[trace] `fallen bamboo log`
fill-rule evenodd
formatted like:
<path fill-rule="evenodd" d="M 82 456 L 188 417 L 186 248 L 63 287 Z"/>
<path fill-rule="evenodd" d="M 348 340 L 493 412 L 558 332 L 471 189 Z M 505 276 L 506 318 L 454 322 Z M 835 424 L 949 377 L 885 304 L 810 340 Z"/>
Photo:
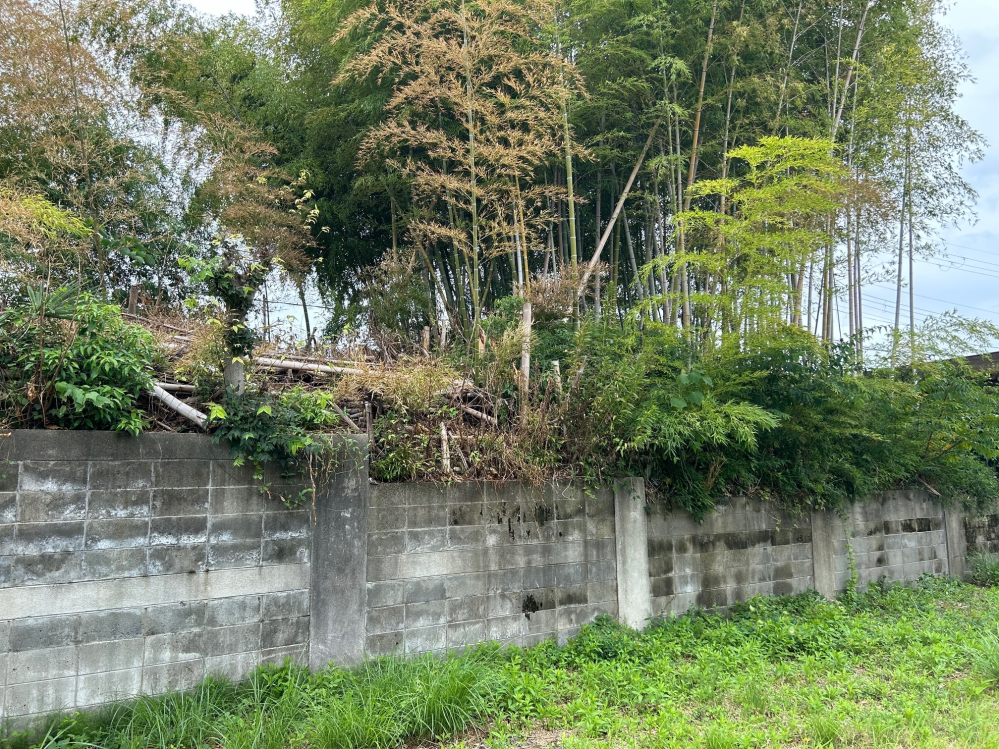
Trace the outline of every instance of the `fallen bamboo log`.
<path fill-rule="evenodd" d="M 276 359 L 265 357 L 256 357 L 252 360 L 257 364 L 268 367 L 298 371 L 319 372 L 333 374 L 353 374 L 360 375 L 366 372 L 360 369 L 341 367 L 334 367 L 327 365 L 290 360 Z"/>
<path fill-rule="evenodd" d="M 168 408 L 185 417 L 203 429 L 207 421 L 208 416 L 181 401 L 168 393 L 157 383 L 150 392 L 150 395 L 160 401 Z"/>

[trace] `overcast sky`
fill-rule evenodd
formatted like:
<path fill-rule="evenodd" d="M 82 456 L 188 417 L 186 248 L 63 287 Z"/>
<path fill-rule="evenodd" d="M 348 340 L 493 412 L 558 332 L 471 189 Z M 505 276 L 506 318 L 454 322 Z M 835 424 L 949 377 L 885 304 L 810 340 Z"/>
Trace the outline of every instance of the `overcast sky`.
<path fill-rule="evenodd" d="M 964 169 L 965 176 L 979 194 L 977 223 L 946 232 L 943 238 L 949 257 L 946 261 L 918 262 L 915 270 L 916 316 L 918 321 L 929 314 L 955 309 L 964 316 L 984 318 L 999 324 L 999 0 L 957 0 L 944 19 L 958 34 L 963 44 L 975 81 L 963 86 L 963 97 L 958 106 L 959 111 L 988 141 L 985 159 Z M 894 318 L 894 290 L 888 285 L 871 286 L 865 294 L 865 324 L 889 322 Z M 253 0 L 188 0 L 196 7 L 204 12 L 221 13 L 231 12 L 252 14 L 255 10 Z M 903 320 L 908 318 L 908 307 L 903 312 Z"/>

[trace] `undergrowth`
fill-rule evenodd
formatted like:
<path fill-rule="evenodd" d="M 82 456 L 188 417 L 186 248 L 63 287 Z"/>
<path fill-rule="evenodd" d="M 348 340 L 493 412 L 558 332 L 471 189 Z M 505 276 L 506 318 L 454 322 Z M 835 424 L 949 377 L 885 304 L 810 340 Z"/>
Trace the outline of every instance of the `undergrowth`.
<path fill-rule="evenodd" d="M 626 745 L 640 749 L 797 746 L 904 747 L 999 747 L 999 589 L 974 587 L 949 579 L 926 578 L 913 585 L 875 585 L 835 603 L 810 593 L 784 598 L 756 598 L 738 605 L 726 615 L 702 612 L 652 621 L 642 633 L 600 618 L 562 646 L 550 640 L 527 650 L 484 645 L 457 656 L 377 659 L 350 671 L 333 668 L 313 673 L 291 664 L 262 666 L 239 685 L 211 678 L 191 692 L 143 699 L 57 720 L 42 739 L 11 739 L 10 748 L 192 749 L 196 747 L 282 749 L 387 749 L 403 745 L 499 749 L 537 745 L 538 730 L 552 731 L 565 749 Z"/>

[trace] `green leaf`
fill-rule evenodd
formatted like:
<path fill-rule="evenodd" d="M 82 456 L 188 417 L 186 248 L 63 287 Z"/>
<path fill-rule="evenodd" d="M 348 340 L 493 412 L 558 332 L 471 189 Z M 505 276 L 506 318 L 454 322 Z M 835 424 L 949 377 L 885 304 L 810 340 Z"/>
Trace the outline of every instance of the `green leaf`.
<path fill-rule="evenodd" d="M 693 391 L 688 394 L 688 399 L 696 405 L 701 405 L 703 398 L 703 394 L 699 391 Z"/>
<path fill-rule="evenodd" d="M 670 401 L 672 406 L 678 409 L 683 409 L 687 406 L 687 402 L 683 398 L 677 397 L 672 397 Z"/>
<path fill-rule="evenodd" d="M 270 405 L 263 405 L 257 409 L 256 415 L 260 415 L 263 414 L 272 415 L 272 409 Z"/>

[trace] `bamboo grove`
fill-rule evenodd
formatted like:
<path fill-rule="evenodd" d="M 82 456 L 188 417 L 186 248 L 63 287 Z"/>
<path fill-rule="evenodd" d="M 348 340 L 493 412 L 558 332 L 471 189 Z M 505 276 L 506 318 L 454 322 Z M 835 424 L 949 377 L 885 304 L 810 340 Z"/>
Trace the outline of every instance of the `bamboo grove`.
<path fill-rule="evenodd" d="M 958 168 L 980 154 L 981 138 L 953 111 L 959 84 L 969 76 L 937 0 L 374 0 L 279 0 L 261 5 L 257 18 L 204 17 L 170 0 L 0 0 L 3 25 L 24 30 L 0 41 L 0 171 L 7 214 L 4 279 L 62 271 L 120 298 L 137 285 L 149 303 L 169 304 L 183 298 L 206 267 L 221 261 L 240 296 L 237 317 L 252 310 L 259 284 L 273 271 L 287 276 L 302 294 L 316 286 L 331 311 L 328 337 L 359 327 L 376 291 L 390 290 L 401 327 L 473 343 L 483 318 L 504 296 L 522 296 L 563 316 L 647 319 L 695 331 L 705 341 L 785 324 L 807 329 L 824 342 L 850 338 L 871 325 L 862 317 L 865 283 L 889 280 L 897 286 L 895 331 L 914 330 L 912 258 L 934 253 L 938 229 L 969 216 L 974 195 Z M 85 225 L 84 231 L 40 230 L 33 199 Z"/>

